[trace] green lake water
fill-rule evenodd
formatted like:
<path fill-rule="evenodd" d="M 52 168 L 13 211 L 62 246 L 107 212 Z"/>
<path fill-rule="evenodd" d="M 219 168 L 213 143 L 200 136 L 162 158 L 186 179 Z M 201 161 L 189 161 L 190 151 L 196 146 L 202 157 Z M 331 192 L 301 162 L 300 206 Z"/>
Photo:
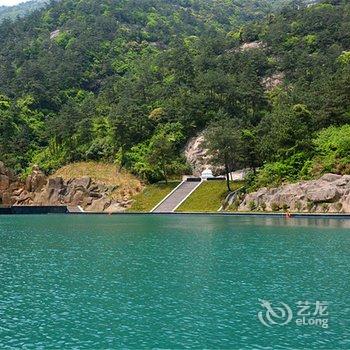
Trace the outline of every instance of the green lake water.
<path fill-rule="evenodd" d="M 0 216 L 0 349 L 20 348 L 37 349 L 197 348 L 234 349 L 238 348 L 261 349 L 350 349 L 350 272 L 350 220 L 320 219 L 289 219 L 262 217 L 176 216 L 49 216 Z M 308 311 L 327 321 L 328 328 L 310 324 L 297 324 L 300 302 L 310 302 Z M 271 301 L 275 315 L 260 305 L 260 300 Z M 258 318 L 259 312 L 270 327 L 263 325 Z M 323 308 L 316 310 L 316 302 L 322 302 Z M 291 311 L 292 319 L 287 323 Z"/>

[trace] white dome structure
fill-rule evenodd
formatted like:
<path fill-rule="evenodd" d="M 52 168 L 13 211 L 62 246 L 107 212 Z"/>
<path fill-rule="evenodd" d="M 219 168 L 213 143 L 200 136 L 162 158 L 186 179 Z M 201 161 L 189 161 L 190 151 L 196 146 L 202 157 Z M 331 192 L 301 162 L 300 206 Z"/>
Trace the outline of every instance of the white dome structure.
<path fill-rule="evenodd" d="M 214 178 L 213 174 L 211 169 L 206 169 L 202 172 L 201 177 L 203 179 Z"/>

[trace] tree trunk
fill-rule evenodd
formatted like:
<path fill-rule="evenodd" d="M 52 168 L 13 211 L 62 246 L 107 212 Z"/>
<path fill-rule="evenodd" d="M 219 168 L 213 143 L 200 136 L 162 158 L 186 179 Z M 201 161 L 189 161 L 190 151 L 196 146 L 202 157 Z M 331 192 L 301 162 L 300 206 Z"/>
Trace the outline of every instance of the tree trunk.
<path fill-rule="evenodd" d="M 226 179 L 227 187 L 229 192 L 232 192 L 230 185 L 229 171 L 229 167 L 227 161 L 225 161 L 225 165 Z"/>
<path fill-rule="evenodd" d="M 168 178 L 165 164 L 163 164 L 163 176 L 166 184 L 168 184 Z"/>

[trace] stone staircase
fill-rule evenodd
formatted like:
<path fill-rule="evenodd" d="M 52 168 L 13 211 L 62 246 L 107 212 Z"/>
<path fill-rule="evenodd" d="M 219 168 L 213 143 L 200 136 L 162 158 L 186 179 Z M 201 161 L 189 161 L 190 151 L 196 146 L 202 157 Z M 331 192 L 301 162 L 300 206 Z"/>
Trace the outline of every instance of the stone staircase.
<path fill-rule="evenodd" d="M 201 179 L 190 180 L 184 181 L 164 199 L 151 211 L 154 213 L 169 213 L 174 212 L 187 197 L 201 184 Z"/>

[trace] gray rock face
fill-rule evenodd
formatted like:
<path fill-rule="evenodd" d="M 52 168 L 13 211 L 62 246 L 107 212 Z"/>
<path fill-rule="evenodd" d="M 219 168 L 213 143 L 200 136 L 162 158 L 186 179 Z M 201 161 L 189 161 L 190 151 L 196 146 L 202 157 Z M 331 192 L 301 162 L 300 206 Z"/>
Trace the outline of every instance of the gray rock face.
<path fill-rule="evenodd" d="M 237 209 L 240 211 L 249 211 L 253 208 L 260 210 L 273 211 L 287 209 L 296 212 L 350 212 L 350 175 L 325 174 L 319 180 L 305 181 L 293 184 L 284 185 L 278 188 L 262 188 L 255 192 L 247 194 Z"/>
<path fill-rule="evenodd" d="M 86 188 L 86 189 L 90 187 L 92 181 L 91 178 L 86 176 L 87 177 L 84 177 L 76 179 L 71 179 L 73 180 L 68 181 L 68 186 L 72 187 L 73 188 Z"/>
<path fill-rule="evenodd" d="M 12 171 L 5 167 L 4 163 L 0 162 L 0 205 L 7 206 L 13 205 L 12 192 L 17 189 L 18 183 Z"/>
<path fill-rule="evenodd" d="M 205 139 L 203 133 L 201 133 L 196 136 L 190 139 L 185 148 L 184 153 L 185 157 L 187 161 L 191 166 L 193 175 L 200 176 L 205 169 L 210 169 L 216 174 L 222 174 L 222 169 L 212 163 L 211 157 L 207 154 L 207 150 L 204 146 Z"/>
<path fill-rule="evenodd" d="M 342 210 L 347 213 L 349 213 L 350 211 L 350 193 L 348 194 L 342 198 L 341 205 L 342 203 Z"/>
<path fill-rule="evenodd" d="M 61 205 L 63 204 L 71 206 L 81 206 L 84 210 L 97 212 L 100 211 L 104 211 L 111 205 L 111 200 L 107 198 L 110 193 L 106 193 L 105 186 L 94 183 L 90 177 L 86 177 L 70 179 L 66 182 L 60 177 L 49 179 L 47 186 L 43 188 L 40 192 L 36 193 L 34 199 L 34 203 L 47 203 L 51 205 Z"/>
<path fill-rule="evenodd" d="M 64 188 L 63 187 L 63 179 L 60 177 L 56 177 L 58 178 L 50 178 L 48 181 L 48 189 L 53 189 L 55 190 Z"/>
<path fill-rule="evenodd" d="M 335 174 L 329 173 L 328 174 L 324 174 L 320 179 L 320 181 L 333 182 L 337 180 L 338 180 L 342 179 L 342 175 Z"/>
<path fill-rule="evenodd" d="M 262 84 L 265 89 L 265 91 L 270 91 L 282 84 L 285 77 L 285 74 L 282 72 L 277 72 L 269 76 L 262 79 Z"/>
<path fill-rule="evenodd" d="M 24 183 L 20 181 L 6 168 L 2 162 L 0 162 L 0 205 L 8 206 L 15 205 L 65 205 L 73 207 L 79 206 L 88 211 L 98 212 L 105 211 L 111 212 L 126 210 L 131 204 L 130 197 L 126 195 L 124 199 L 114 200 L 110 198 L 113 192 L 117 188 L 114 186 L 107 186 L 103 184 L 96 183 L 89 177 L 75 178 L 65 181 L 62 177 L 48 178 L 45 175 L 38 167 L 34 167 L 32 174 L 28 176 Z"/>
<path fill-rule="evenodd" d="M 323 186 L 323 188 L 315 188 L 307 189 L 307 199 L 312 202 L 318 203 L 322 203 L 324 202 L 328 203 L 332 203 L 336 201 L 340 198 L 341 193 L 338 191 L 337 187 L 329 187 Z"/>
<path fill-rule="evenodd" d="M 96 200 L 89 206 L 88 210 L 92 212 L 103 212 L 107 210 L 110 206 L 112 201 L 106 198 L 102 198 L 97 200 Z"/>
<path fill-rule="evenodd" d="M 203 171 L 210 166 L 210 160 L 207 155 L 207 151 L 203 146 L 204 138 L 203 134 L 199 134 L 199 135 L 190 139 L 185 149 L 185 155 L 187 162 L 191 165 L 194 175 L 200 176 Z"/>
<path fill-rule="evenodd" d="M 25 189 L 29 192 L 35 192 L 40 190 L 46 185 L 47 181 L 45 174 L 37 168 L 32 172 L 32 174 L 28 176 L 26 180 Z"/>
<path fill-rule="evenodd" d="M 259 49 L 264 47 L 264 43 L 260 41 L 254 41 L 252 42 L 248 42 L 241 45 L 239 49 L 241 51 L 246 51 L 255 49 Z"/>

